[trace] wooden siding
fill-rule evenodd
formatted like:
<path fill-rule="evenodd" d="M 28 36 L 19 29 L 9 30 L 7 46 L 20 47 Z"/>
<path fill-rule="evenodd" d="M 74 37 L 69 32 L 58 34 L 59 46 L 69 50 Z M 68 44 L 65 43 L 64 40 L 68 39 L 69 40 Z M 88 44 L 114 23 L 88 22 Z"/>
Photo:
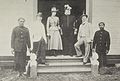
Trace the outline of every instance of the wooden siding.
<path fill-rule="evenodd" d="M 92 12 L 93 10 L 92 14 L 92 18 L 93 16 L 92 21 L 94 29 L 94 31 L 98 30 L 98 23 L 102 21 L 105 22 L 106 26 L 106 31 L 107 29 L 110 33 L 111 39 L 111 45 L 110 49 L 111 47 L 109 54 L 112 55 L 120 55 L 120 0 L 93 0 L 93 5 L 92 9 L 93 7 Z"/>

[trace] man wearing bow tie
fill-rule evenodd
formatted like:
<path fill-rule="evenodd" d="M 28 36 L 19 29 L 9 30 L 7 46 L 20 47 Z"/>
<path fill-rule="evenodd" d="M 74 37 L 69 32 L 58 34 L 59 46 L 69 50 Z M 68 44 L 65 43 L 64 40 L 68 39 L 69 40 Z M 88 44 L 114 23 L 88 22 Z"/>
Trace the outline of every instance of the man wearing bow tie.
<path fill-rule="evenodd" d="M 86 15 L 82 15 L 82 23 L 79 28 L 77 39 L 77 41 L 74 46 L 75 46 L 76 54 L 77 52 L 77 57 L 81 57 L 83 55 L 81 50 L 80 47 L 83 43 L 85 46 L 85 54 L 83 58 L 83 64 L 86 64 L 88 60 L 90 49 L 90 42 L 92 42 L 92 28 L 91 23 L 88 23 L 88 16 Z"/>

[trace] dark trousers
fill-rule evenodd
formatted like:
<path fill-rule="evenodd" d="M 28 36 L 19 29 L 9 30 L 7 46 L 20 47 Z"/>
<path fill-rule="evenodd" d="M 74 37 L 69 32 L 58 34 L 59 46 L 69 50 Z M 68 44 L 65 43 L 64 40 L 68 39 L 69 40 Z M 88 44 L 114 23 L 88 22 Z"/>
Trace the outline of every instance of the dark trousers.
<path fill-rule="evenodd" d="M 44 39 L 42 38 L 41 40 L 37 42 L 33 42 L 33 48 L 32 52 L 36 54 L 37 56 L 37 62 L 40 63 L 45 63 L 46 55 L 47 44 L 46 43 Z"/>
<path fill-rule="evenodd" d="M 72 33 L 68 35 L 64 35 L 64 33 L 62 37 L 63 43 L 63 54 L 66 55 L 73 55 L 75 50 L 74 47 L 74 34 Z"/>
<path fill-rule="evenodd" d="M 15 63 L 15 70 L 19 72 L 24 72 L 25 71 L 26 61 L 26 52 L 15 52 L 15 59 L 14 57 Z"/>
<path fill-rule="evenodd" d="M 104 52 L 98 52 L 99 60 L 98 58 L 99 64 L 99 68 L 104 67 L 106 67 L 106 53 Z"/>

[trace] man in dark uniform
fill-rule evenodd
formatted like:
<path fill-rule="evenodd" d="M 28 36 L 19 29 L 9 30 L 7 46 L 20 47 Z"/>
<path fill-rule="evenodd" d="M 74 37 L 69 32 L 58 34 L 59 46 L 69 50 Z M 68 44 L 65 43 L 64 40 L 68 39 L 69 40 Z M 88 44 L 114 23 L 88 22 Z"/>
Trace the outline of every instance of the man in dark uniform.
<path fill-rule="evenodd" d="M 30 41 L 30 37 L 28 28 L 24 27 L 24 25 L 25 19 L 23 18 L 19 18 L 18 20 L 19 26 L 15 27 L 12 32 L 11 41 L 11 46 L 13 55 L 14 53 L 15 59 L 15 63 L 16 67 L 15 65 L 15 70 L 19 72 L 18 76 L 21 76 L 25 70 L 26 61 L 26 57 L 27 48 L 28 46 L 30 52 L 31 45 Z"/>
<path fill-rule="evenodd" d="M 94 53 L 95 51 L 98 53 L 99 59 L 99 68 L 107 66 L 106 65 L 106 55 L 109 51 L 110 47 L 110 36 L 108 31 L 104 30 L 105 24 L 104 22 L 100 22 L 99 25 L 100 30 L 96 31 L 94 36 L 93 43 L 93 49 Z"/>
<path fill-rule="evenodd" d="M 65 8 L 65 12 L 63 16 L 62 16 L 60 20 L 61 22 L 61 26 L 63 34 L 62 36 L 63 44 L 63 51 L 64 55 L 68 55 L 73 56 L 74 46 L 74 31 L 77 31 L 75 27 L 75 22 L 74 24 L 75 20 L 75 16 L 71 15 L 71 9 L 72 9 L 68 4 L 64 6 Z"/>

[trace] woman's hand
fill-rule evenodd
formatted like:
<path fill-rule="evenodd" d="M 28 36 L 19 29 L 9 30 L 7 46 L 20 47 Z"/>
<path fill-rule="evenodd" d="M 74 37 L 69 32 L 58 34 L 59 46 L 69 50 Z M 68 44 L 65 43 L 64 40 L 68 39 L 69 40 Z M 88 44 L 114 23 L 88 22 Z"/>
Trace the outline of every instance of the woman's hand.
<path fill-rule="evenodd" d="M 74 35 L 77 35 L 77 29 L 74 30 Z"/>

